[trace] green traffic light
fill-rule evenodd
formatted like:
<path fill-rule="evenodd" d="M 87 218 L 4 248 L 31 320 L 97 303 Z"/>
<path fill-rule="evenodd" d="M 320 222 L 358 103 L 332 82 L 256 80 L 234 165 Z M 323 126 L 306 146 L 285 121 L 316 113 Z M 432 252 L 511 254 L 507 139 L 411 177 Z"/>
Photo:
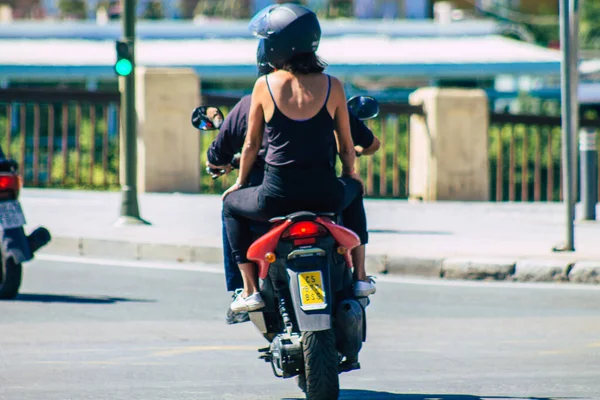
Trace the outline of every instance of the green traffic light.
<path fill-rule="evenodd" d="M 115 65 L 115 70 L 118 75 L 122 76 L 126 76 L 132 73 L 133 67 L 131 61 L 130 61 L 126 59 L 119 59 Z"/>

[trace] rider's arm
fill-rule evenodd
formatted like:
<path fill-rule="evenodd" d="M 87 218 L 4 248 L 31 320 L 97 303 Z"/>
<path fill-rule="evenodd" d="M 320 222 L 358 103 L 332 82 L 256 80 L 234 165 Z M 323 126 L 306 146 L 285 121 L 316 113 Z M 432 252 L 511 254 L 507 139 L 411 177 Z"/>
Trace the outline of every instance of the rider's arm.
<path fill-rule="evenodd" d="M 257 80 L 253 90 L 249 114 L 248 115 L 248 129 L 241 155 L 239 176 L 237 181 L 238 185 L 245 186 L 248 182 L 249 175 L 256 160 L 257 156 L 262 144 L 265 124 L 264 119 L 264 113 L 261 100 L 267 90 L 266 80 L 263 78 Z"/>
<path fill-rule="evenodd" d="M 350 119 L 350 129 L 356 152 L 361 155 L 372 155 L 380 148 L 380 141 L 364 123 L 352 113 L 349 113 Z"/>
<path fill-rule="evenodd" d="M 358 145 L 355 146 L 355 150 L 356 150 L 358 154 L 362 155 L 366 155 L 366 156 L 375 154 L 379 149 L 380 147 L 380 142 L 378 138 L 377 137 L 373 137 L 373 139 L 370 145 L 366 147 L 365 147 Z"/>
<path fill-rule="evenodd" d="M 336 102 L 335 119 L 335 133 L 339 148 L 339 155 L 343 165 L 342 174 L 354 174 L 355 151 L 353 142 L 350 131 L 349 112 L 345 100 L 346 96 L 341 82 L 336 78 L 332 78 L 332 91 L 335 97 Z"/>
<path fill-rule="evenodd" d="M 227 116 L 219 130 L 219 133 L 207 151 L 207 160 L 212 166 L 217 168 L 226 166 L 230 164 L 235 154 L 240 150 L 243 145 L 247 127 L 247 114 L 250 104 L 250 96 L 246 96 L 237 103 Z"/>

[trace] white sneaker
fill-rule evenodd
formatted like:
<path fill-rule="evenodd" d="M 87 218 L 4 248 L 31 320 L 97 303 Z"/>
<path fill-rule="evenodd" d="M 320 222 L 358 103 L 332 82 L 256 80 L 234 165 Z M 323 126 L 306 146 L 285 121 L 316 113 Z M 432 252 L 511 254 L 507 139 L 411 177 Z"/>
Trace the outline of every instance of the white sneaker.
<path fill-rule="evenodd" d="M 256 292 L 246 298 L 242 297 L 243 289 L 238 289 L 235 293 L 235 298 L 230 307 L 233 312 L 248 311 L 253 311 L 264 307 L 265 304 L 259 292 Z"/>
<path fill-rule="evenodd" d="M 376 288 L 374 280 L 370 277 L 369 276 L 369 281 L 357 281 L 355 282 L 354 291 L 354 295 L 357 297 L 367 297 L 372 294 L 376 293 Z"/>

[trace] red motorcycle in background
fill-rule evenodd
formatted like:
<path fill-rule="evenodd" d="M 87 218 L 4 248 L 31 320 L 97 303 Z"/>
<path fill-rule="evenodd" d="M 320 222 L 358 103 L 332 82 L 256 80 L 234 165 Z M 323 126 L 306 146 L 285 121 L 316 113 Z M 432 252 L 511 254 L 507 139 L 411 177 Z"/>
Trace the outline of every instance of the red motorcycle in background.
<path fill-rule="evenodd" d="M 338 399 L 339 393 L 339 373 L 360 369 L 358 356 L 366 337 L 366 318 L 365 309 L 369 303 L 369 298 L 355 298 L 353 288 L 351 250 L 360 244 L 358 236 L 353 232 L 336 223 L 339 217 L 331 213 L 315 213 L 299 210 L 295 213 L 271 219 L 271 226 L 267 233 L 257 239 L 249 249 L 247 257 L 258 265 L 261 296 L 266 303 L 265 308 L 249 313 L 250 319 L 270 344 L 260 350 L 262 359 L 271 364 L 274 376 L 284 378 L 297 377 L 298 386 L 304 391 L 309 399 L 322 400 Z M 349 100 L 349 109 L 361 119 L 373 118 L 378 112 L 379 107 L 375 99 L 360 96 Z M 200 130 L 212 130 L 215 107 L 203 106 L 193 111 L 192 124 Z M 223 171 L 209 171 L 215 179 Z"/>

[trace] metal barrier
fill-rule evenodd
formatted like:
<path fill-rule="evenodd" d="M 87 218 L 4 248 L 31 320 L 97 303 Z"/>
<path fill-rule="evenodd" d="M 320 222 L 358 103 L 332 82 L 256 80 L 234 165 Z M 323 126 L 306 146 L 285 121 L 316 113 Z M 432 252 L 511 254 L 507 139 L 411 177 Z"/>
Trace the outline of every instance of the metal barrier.
<path fill-rule="evenodd" d="M 19 161 L 25 186 L 103 189 L 117 188 L 119 184 L 119 105 L 120 97 L 118 92 L 93 92 L 81 90 L 0 89 L 0 143 L 6 155 Z M 560 117 L 492 113 L 490 117 L 489 144 L 492 201 L 562 201 L 562 191 Z M 414 114 L 423 115 L 422 107 L 399 103 L 380 104 L 380 116 L 366 123 L 382 143 L 376 155 L 357 158 L 356 168 L 364 180 L 367 197 L 407 198 L 410 179 L 409 173 L 410 153 L 410 116 Z M 205 173 L 206 151 L 218 132 L 198 132 L 201 136 L 201 192 L 206 193 L 220 193 L 235 181 L 235 173 L 214 181 Z M 239 98 L 204 95 L 204 104 L 220 105 L 225 114 L 238 102 Z M 581 119 L 580 126 L 584 128 L 600 128 L 600 120 Z"/>
<path fill-rule="evenodd" d="M 119 102 L 119 92 L 93 92 L 81 90 L 0 89 L 0 145 L 4 148 L 6 155 L 18 161 L 25 185 L 39 187 L 106 188 L 118 187 Z"/>
<path fill-rule="evenodd" d="M 505 201 L 563 201 L 562 187 L 561 140 L 561 117 L 501 114 L 492 113 L 490 117 L 490 143 L 491 199 L 498 202 Z M 600 120 L 580 119 L 580 127 L 600 127 Z"/>

